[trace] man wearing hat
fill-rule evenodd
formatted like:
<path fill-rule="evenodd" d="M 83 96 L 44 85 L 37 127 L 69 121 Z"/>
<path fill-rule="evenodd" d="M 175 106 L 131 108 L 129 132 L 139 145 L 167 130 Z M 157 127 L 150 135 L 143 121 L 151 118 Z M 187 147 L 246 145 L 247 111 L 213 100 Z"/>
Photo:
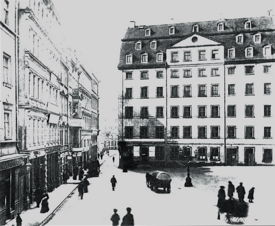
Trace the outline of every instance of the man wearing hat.
<path fill-rule="evenodd" d="M 221 208 L 225 200 L 226 195 L 225 192 L 224 188 L 226 188 L 224 186 L 220 186 L 220 188 L 218 192 L 218 203 L 217 204 L 218 208 Z"/>
<path fill-rule="evenodd" d="M 132 213 L 131 215 L 131 209 L 132 208 L 128 207 L 125 209 L 127 210 L 127 214 L 123 217 L 121 225 L 123 226 L 123 225 L 127 226 L 125 225 L 130 226 L 134 226 L 134 218 Z"/>
<path fill-rule="evenodd" d="M 114 214 L 112 215 L 110 220 L 112 221 L 112 225 L 114 226 L 118 226 L 119 224 L 120 217 L 117 213 L 117 209 L 112 210 L 114 211 Z"/>

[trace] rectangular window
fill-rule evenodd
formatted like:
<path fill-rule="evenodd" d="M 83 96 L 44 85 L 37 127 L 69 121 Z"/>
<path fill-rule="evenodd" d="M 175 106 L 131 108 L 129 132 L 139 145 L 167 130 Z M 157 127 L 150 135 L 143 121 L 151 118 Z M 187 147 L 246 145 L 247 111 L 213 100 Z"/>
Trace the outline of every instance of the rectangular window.
<path fill-rule="evenodd" d="M 206 85 L 198 85 L 198 97 L 207 97 L 206 89 Z"/>
<path fill-rule="evenodd" d="M 206 116 L 206 106 L 198 106 L 198 117 L 201 118 L 205 118 Z"/>
<path fill-rule="evenodd" d="M 264 94 L 266 95 L 270 95 L 271 93 L 271 83 L 264 83 Z"/>
<path fill-rule="evenodd" d="M 163 118 L 164 116 L 163 111 L 163 107 L 156 107 L 156 118 Z"/>
<path fill-rule="evenodd" d="M 148 127 L 146 126 L 140 126 L 140 138 L 148 138 Z"/>
<path fill-rule="evenodd" d="M 206 126 L 198 126 L 198 138 L 201 139 L 206 139 L 207 137 Z"/>
<path fill-rule="evenodd" d="M 130 119 L 133 118 L 133 107 L 125 107 L 125 117 L 126 119 Z"/>
<path fill-rule="evenodd" d="M 171 52 L 171 61 L 172 63 L 179 62 L 178 56 L 178 52 Z"/>
<path fill-rule="evenodd" d="M 271 163 L 273 159 L 272 153 L 272 149 L 263 149 L 263 158 L 262 162 L 265 163 Z"/>
<path fill-rule="evenodd" d="M 263 72 L 265 73 L 269 73 L 271 68 L 271 65 L 264 65 L 263 68 Z"/>
<path fill-rule="evenodd" d="M 198 71 L 198 76 L 201 77 L 206 77 L 206 69 L 204 68 L 199 68 Z"/>
<path fill-rule="evenodd" d="M 206 161 L 207 159 L 207 148 L 205 147 L 199 147 L 198 150 L 198 160 Z"/>
<path fill-rule="evenodd" d="M 235 84 L 228 84 L 228 96 L 234 96 L 235 94 Z"/>
<path fill-rule="evenodd" d="M 192 85 L 185 85 L 183 88 L 183 97 L 192 97 L 191 86 Z"/>
<path fill-rule="evenodd" d="M 264 138 L 271 138 L 271 127 L 264 127 Z"/>
<path fill-rule="evenodd" d="M 218 54 L 219 56 L 219 52 L 218 49 L 214 49 L 213 51 L 212 49 L 211 58 L 215 60 L 219 59 Z"/>
<path fill-rule="evenodd" d="M 206 51 L 204 50 L 199 50 L 199 61 L 205 61 L 206 59 Z"/>
<path fill-rule="evenodd" d="M 178 86 L 171 86 L 171 98 L 178 98 L 179 97 L 178 92 Z"/>
<path fill-rule="evenodd" d="M 183 138 L 190 138 L 188 139 L 192 138 L 192 127 L 190 126 L 184 126 L 183 129 Z"/>
<path fill-rule="evenodd" d="M 157 95 L 155 95 L 159 98 L 162 98 L 163 96 L 163 87 L 157 87 L 157 88 L 156 92 L 157 90 Z"/>
<path fill-rule="evenodd" d="M 157 53 L 156 61 L 159 62 L 163 62 L 163 53 Z"/>
<path fill-rule="evenodd" d="M 235 71 L 236 67 L 228 67 L 228 75 L 236 74 L 235 73 Z"/>
<path fill-rule="evenodd" d="M 220 154 L 219 147 L 210 147 L 210 160 L 213 161 L 219 161 L 220 159 Z"/>
<path fill-rule="evenodd" d="M 227 108 L 227 116 L 230 117 L 236 117 L 236 106 L 234 105 L 228 105 Z"/>
<path fill-rule="evenodd" d="M 140 112 L 140 118 L 148 118 L 149 116 L 148 111 L 148 107 L 141 107 Z"/>
<path fill-rule="evenodd" d="M 227 126 L 227 137 L 231 139 L 232 139 L 236 138 L 236 126 Z"/>
<path fill-rule="evenodd" d="M 192 60 L 191 56 L 191 52 L 189 51 L 184 51 L 183 55 L 184 61 L 188 61 L 187 62 Z"/>
<path fill-rule="evenodd" d="M 156 126 L 155 129 L 155 138 L 159 138 L 160 139 L 164 138 L 164 126 Z"/>
<path fill-rule="evenodd" d="M 248 118 L 254 117 L 254 105 L 246 105 L 245 108 L 245 117 L 250 117 Z"/>
<path fill-rule="evenodd" d="M 131 99 L 132 97 L 132 88 L 126 88 L 125 98 L 127 99 Z"/>
<path fill-rule="evenodd" d="M 4 139 L 9 140 L 7 139 L 12 139 L 12 135 L 11 130 L 12 132 L 11 128 L 12 130 L 11 123 L 11 112 L 6 112 L 5 110 L 4 115 Z"/>
<path fill-rule="evenodd" d="M 192 111 L 191 106 L 183 106 L 183 117 L 186 118 L 191 118 L 192 116 Z"/>
<path fill-rule="evenodd" d="M 220 117 L 219 110 L 219 105 L 212 105 L 211 108 L 211 117 L 214 118 L 219 118 Z"/>
<path fill-rule="evenodd" d="M 139 97 L 144 98 L 148 98 L 148 87 L 141 87 L 141 96 Z"/>
<path fill-rule="evenodd" d="M 9 1 L 8 0 L 4 0 L 4 8 L 3 6 L 4 10 L 4 23 L 7 25 L 9 25 Z"/>
<path fill-rule="evenodd" d="M 235 50 L 233 47 L 232 49 L 228 49 L 228 58 L 232 59 L 235 58 Z"/>
<path fill-rule="evenodd" d="M 246 75 L 250 75 L 254 74 L 254 66 L 245 66 L 245 73 Z"/>
<path fill-rule="evenodd" d="M 132 79 L 132 72 L 126 72 L 126 80 L 128 80 Z"/>
<path fill-rule="evenodd" d="M 179 78 L 179 71 L 177 70 L 171 70 L 171 78 Z"/>
<path fill-rule="evenodd" d="M 132 64 L 132 55 L 126 55 L 126 64 Z"/>
<path fill-rule="evenodd" d="M 141 80 L 145 79 L 149 79 L 148 71 L 141 71 L 140 74 L 140 78 Z"/>
<path fill-rule="evenodd" d="M 271 105 L 264 105 L 264 117 L 271 117 Z"/>
<path fill-rule="evenodd" d="M 183 70 L 183 76 L 184 78 L 188 78 L 192 77 L 192 73 L 191 69 L 187 69 Z"/>
<path fill-rule="evenodd" d="M 141 57 L 141 63 L 148 63 L 148 54 L 142 54 Z"/>
<path fill-rule="evenodd" d="M 171 146 L 170 149 L 170 160 L 178 160 L 179 158 L 179 147 L 177 146 Z"/>
<path fill-rule="evenodd" d="M 252 126 L 246 126 L 245 129 L 245 139 L 254 139 L 254 127 Z"/>
<path fill-rule="evenodd" d="M 179 138 L 179 127 L 177 126 L 171 126 L 171 137 L 172 139 L 176 139 Z"/>
<path fill-rule="evenodd" d="M 216 97 L 219 96 L 219 85 L 217 84 L 213 84 L 215 85 L 211 85 L 211 95 L 212 97 Z"/>
<path fill-rule="evenodd" d="M 157 71 L 156 74 L 156 78 L 160 79 L 163 78 L 163 71 Z"/>
<path fill-rule="evenodd" d="M 125 126 L 125 138 L 128 139 L 132 139 L 133 137 L 133 127 L 131 126 Z"/>
<path fill-rule="evenodd" d="M 219 76 L 219 68 L 212 68 L 211 71 L 211 76 Z"/>
<path fill-rule="evenodd" d="M 3 81 L 5 85 L 11 85 L 10 69 L 10 67 L 11 57 L 6 54 L 3 54 Z"/>
<path fill-rule="evenodd" d="M 211 126 L 211 137 L 212 139 L 216 139 L 220 138 L 219 131 L 219 126 Z"/>
<path fill-rule="evenodd" d="M 179 117 L 178 112 L 178 106 L 172 106 L 171 109 L 171 118 L 178 118 Z"/>
<path fill-rule="evenodd" d="M 164 160 L 165 155 L 164 150 L 164 146 L 156 146 L 155 149 L 155 159 L 158 160 Z"/>
<path fill-rule="evenodd" d="M 245 95 L 248 96 L 254 95 L 254 84 L 252 83 L 246 83 L 245 90 Z"/>

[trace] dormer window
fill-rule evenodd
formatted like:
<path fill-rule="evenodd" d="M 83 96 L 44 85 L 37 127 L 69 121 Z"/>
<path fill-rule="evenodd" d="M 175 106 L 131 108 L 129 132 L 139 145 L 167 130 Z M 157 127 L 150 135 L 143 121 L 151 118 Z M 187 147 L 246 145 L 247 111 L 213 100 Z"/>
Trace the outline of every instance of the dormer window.
<path fill-rule="evenodd" d="M 254 43 L 259 44 L 261 43 L 261 34 L 259 33 L 255 34 L 253 37 Z"/>
<path fill-rule="evenodd" d="M 136 42 L 135 47 L 136 50 L 141 50 L 142 48 L 142 43 L 143 42 L 140 41 Z"/>
<path fill-rule="evenodd" d="M 194 32 L 199 32 L 199 26 L 200 25 L 197 24 L 193 25 L 192 33 L 193 32 L 196 33 Z"/>
<path fill-rule="evenodd" d="M 272 50 L 271 45 L 267 45 L 263 47 L 263 56 L 266 57 L 270 57 L 272 54 Z"/>
<path fill-rule="evenodd" d="M 217 31 L 224 31 L 224 23 L 220 22 L 221 23 L 218 23 L 217 27 Z"/>
<path fill-rule="evenodd" d="M 159 53 L 157 53 L 156 58 L 156 62 L 163 62 L 163 53 L 161 52 Z"/>
<path fill-rule="evenodd" d="M 230 48 L 232 49 L 228 49 L 228 58 L 232 59 L 235 58 L 235 48 Z"/>
<path fill-rule="evenodd" d="M 145 35 L 146 37 L 151 36 L 151 29 L 149 28 L 145 30 Z"/>
<path fill-rule="evenodd" d="M 244 40 L 243 35 L 244 34 L 240 34 L 236 36 L 236 43 L 239 44 L 243 44 L 243 38 Z"/>
<path fill-rule="evenodd" d="M 143 53 L 141 56 L 141 63 L 148 63 L 148 54 L 147 53 Z"/>
<path fill-rule="evenodd" d="M 244 27 L 246 29 L 251 29 L 252 28 L 251 23 L 251 21 L 249 20 L 245 22 Z"/>
<path fill-rule="evenodd" d="M 132 64 L 132 58 L 133 58 L 132 54 L 128 54 L 127 56 L 126 54 L 126 64 Z"/>
<path fill-rule="evenodd" d="M 174 35 L 175 33 L 175 27 L 173 26 L 171 27 L 169 27 L 169 35 Z"/>
<path fill-rule="evenodd" d="M 245 57 L 249 58 L 253 57 L 253 47 L 247 47 L 245 50 Z"/>
<path fill-rule="evenodd" d="M 154 50 L 157 48 L 157 42 L 158 41 L 154 40 L 150 42 L 150 48 Z"/>

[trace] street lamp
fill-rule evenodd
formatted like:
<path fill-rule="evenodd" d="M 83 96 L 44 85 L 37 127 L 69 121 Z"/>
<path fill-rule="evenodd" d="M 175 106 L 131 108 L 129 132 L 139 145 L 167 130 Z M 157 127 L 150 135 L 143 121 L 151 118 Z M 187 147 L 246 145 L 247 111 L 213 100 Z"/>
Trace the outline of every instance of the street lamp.
<path fill-rule="evenodd" d="M 30 176 L 30 172 L 32 165 L 29 160 L 28 158 L 28 161 L 25 166 L 26 166 L 27 175 L 25 176 L 27 176 L 26 191 L 27 195 L 26 193 L 26 204 L 25 208 L 28 209 L 30 205 L 31 201 L 30 187 L 31 185 Z"/>
<path fill-rule="evenodd" d="M 193 187 L 192 180 L 190 176 L 190 169 L 189 162 L 188 160 L 187 167 L 187 174 L 186 181 L 184 186 L 187 187 Z"/>

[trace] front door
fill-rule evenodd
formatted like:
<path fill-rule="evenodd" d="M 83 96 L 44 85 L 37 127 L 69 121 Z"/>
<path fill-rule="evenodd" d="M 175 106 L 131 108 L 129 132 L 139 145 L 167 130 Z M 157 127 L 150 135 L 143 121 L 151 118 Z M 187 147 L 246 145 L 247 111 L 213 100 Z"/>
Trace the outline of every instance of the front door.
<path fill-rule="evenodd" d="M 149 147 L 143 146 L 142 147 L 141 145 L 140 150 L 141 161 L 145 162 L 149 160 Z"/>
<path fill-rule="evenodd" d="M 238 163 L 238 148 L 227 148 L 226 151 L 226 165 L 237 165 Z"/>
<path fill-rule="evenodd" d="M 255 165 L 255 149 L 250 147 L 249 148 L 245 148 L 245 152 L 244 161 L 245 165 L 250 166 Z"/>

